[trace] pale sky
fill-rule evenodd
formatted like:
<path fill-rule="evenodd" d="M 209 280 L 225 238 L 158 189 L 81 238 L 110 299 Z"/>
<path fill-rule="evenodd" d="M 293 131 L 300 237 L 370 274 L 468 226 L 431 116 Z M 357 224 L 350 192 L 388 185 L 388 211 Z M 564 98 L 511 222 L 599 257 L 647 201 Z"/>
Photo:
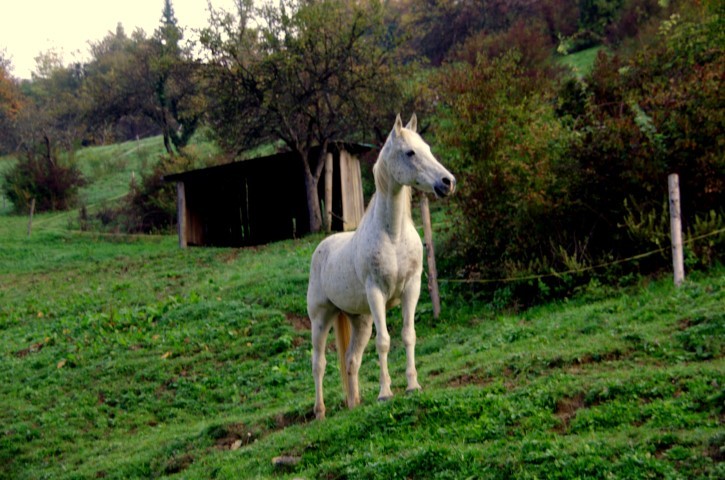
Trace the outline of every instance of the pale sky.
<path fill-rule="evenodd" d="M 0 0 L 0 48 L 11 61 L 13 77 L 29 78 L 36 66 L 35 57 L 52 49 L 62 54 L 66 64 L 75 61 L 87 61 L 89 54 L 89 41 L 99 41 L 111 31 L 115 32 L 118 22 L 122 23 L 128 36 L 139 26 L 150 36 L 159 24 L 164 4 L 164 0 Z M 171 0 L 179 26 L 186 28 L 185 38 L 194 38 L 190 28 L 199 28 L 206 25 L 208 19 L 207 0 Z M 234 0 L 210 0 L 214 7 L 234 11 Z"/>

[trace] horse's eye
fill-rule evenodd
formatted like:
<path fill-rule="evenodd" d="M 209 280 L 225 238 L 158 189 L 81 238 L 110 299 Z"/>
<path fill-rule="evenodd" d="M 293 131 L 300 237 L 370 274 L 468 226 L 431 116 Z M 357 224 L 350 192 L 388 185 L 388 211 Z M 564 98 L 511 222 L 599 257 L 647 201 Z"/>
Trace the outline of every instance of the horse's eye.
<path fill-rule="evenodd" d="M 411 157 L 415 155 L 415 151 L 411 150 L 410 150 L 406 152 L 406 155 L 409 157 Z"/>

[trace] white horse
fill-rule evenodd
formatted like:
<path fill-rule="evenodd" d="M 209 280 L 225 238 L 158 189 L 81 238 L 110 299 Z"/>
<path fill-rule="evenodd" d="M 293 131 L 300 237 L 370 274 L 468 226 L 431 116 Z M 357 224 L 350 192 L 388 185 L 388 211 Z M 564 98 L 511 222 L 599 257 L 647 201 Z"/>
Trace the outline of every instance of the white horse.
<path fill-rule="evenodd" d="M 326 364 L 325 349 L 330 328 L 334 321 L 343 384 L 350 409 L 360 403 L 358 373 L 364 349 L 371 336 L 373 322 L 376 329 L 376 345 L 380 366 L 380 401 L 393 397 L 387 362 L 390 340 L 386 323 L 386 310 L 402 303 L 403 324 L 402 337 L 406 352 L 407 391 L 419 390 L 414 352 L 416 337 L 414 326 L 415 309 L 420 294 L 423 248 L 420 237 L 414 226 L 411 215 L 411 186 L 443 198 L 455 190 L 455 178 L 433 156 L 429 147 L 416 132 L 417 120 L 415 114 L 404 129 L 399 114 L 373 169 L 377 189 L 357 230 L 333 235 L 322 241 L 313 254 L 307 295 L 308 311 L 311 321 L 313 350 L 312 365 L 316 393 L 314 411 L 318 420 L 325 417 L 323 378 Z"/>

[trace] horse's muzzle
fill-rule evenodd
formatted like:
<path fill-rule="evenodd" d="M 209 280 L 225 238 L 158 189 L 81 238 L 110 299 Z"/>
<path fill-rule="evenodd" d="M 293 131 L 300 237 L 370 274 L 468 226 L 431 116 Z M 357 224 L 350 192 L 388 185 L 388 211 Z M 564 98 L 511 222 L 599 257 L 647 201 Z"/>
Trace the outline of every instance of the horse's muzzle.
<path fill-rule="evenodd" d="M 434 187 L 434 192 L 438 198 L 443 198 L 453 193 L 454 192 L 456 183 L 455 178 L 451 177 L 443 177 Z"/>

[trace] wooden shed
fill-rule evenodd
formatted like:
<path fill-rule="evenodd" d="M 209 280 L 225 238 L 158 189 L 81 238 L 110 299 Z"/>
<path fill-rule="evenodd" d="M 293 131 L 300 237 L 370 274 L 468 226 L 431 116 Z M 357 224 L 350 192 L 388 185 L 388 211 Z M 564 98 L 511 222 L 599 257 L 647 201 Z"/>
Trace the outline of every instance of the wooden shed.
<path fill-rule="evenodd" d="M 179 245 L 183 248 L 189 246 L 212 246 L 235 247 L 257 245 L 303 235 L 310 232 L 303 167 L 294 153 L 287 152 L 166 176 L 164 180 L 176 183 Z M 329 149 L 324 172 L 318 185 L 319 198 L 324 202 L 323 223 L 330 222 L 332 230 L 341 231 L 355 229 L 364 212 L 364 206 L 359 155 L 370 151 L 373 147 L 357 144 L 342 144 Z M 320 151 L 313 149 L 311 154 L 315 159 Z"/>

